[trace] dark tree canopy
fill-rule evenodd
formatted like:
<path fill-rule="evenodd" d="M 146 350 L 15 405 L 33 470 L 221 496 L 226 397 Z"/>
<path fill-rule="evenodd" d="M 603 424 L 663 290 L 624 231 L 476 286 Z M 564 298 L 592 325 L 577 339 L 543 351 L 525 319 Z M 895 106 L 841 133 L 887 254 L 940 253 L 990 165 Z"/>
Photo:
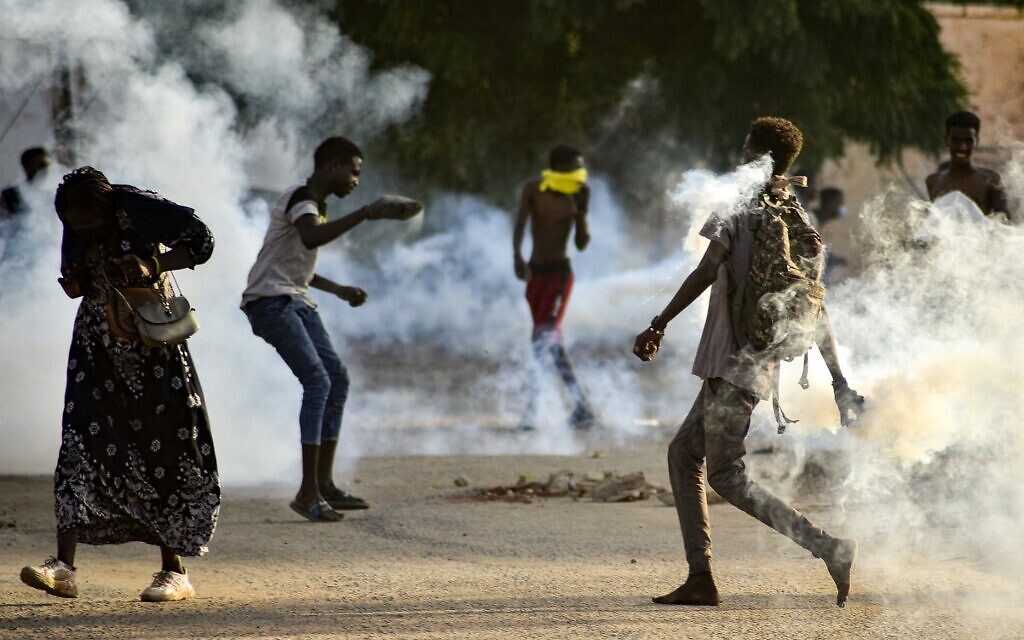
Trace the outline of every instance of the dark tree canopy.
<path fill-rule="evenodd" d="M 381 68 L 409 61 L 434 74 L 424 108 L 413 121 L 388 132 L 384 145 L 408 176 L 434 186 L 505 195 L 515 183 L 539 169 L 549 147 L 563 142 L 584 148 L 591 165 L 626 183 L 668 154 L 677 169 L 698 160 L 717 167 L 734 161 L 749 121 L 759 115 L 779 115 L 792 120 L 805 131 L 804 166 L 841 154 L 844 139 L 867 142 L 880 162 L 911 146 L 934 152 L 941 143 L 943 118 L 966 101 L 955 58 L 940 46 L 936 21 L 919 2 L 908 0 L 556 0 L 335 0 L 333 14 L 344 33 L 372 50 Z"/>

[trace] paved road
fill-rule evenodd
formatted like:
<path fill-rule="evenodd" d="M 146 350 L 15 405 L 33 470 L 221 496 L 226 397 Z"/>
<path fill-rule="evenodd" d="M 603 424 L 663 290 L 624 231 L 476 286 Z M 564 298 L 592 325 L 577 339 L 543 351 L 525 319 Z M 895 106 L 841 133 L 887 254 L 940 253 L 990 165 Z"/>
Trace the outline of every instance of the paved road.
<path fill-rule="evenodd" d="M 788 541 L 724 503 L 711 506 L 718 578 L 724 604 L 718 608 L 672 608 L 650 604 L 649 597 L 672 589 L 685 577 L 674 511 L 654 501 L 611 505 L 557 498 L 526 504 L 480 503 L 448 499 L 456 473 L 465 473 L 477 484 L 510 483 L 522 472 L 542 477 L 556 469 L 646 471 L 653 480 L 665 482 L 662 452 L 653 444 L 599 459 L 530 456 L 366 458 L 355 466 L 360 483 L 350 487 L 373 502 L 374 508 L 333 526 L 299 522 L 286 506 L 284 486 L 229 489 L 210 555 L 188 563 L 199 595 L 191 602 L 156 605 L 136 600 L 158 564 L 156 551 L 139 544 L 103 548 L 83 547 L 78 557 L 81 598 L 72 601 L 56 599 L 20 585 L 17 570 L 52 553 L 52 502 L 48 478 L 0 477 L 0 522 L 15 523 L 0 530 L 0 638 L 436 638 L 905 638 L 1024 638 L 1021 587 L 1010 574 L 943 550 L 940 542 L 894 561 L 891 554 L 873 554 L 893 531 L 856 532 L 863 543 L 851 599 L 845 610 L 834 606 L 834 589 L 822 564 Z M 808 514 L 827 528 L 849 526 L 841 513 L 817 509 L 806 503 Z"/>

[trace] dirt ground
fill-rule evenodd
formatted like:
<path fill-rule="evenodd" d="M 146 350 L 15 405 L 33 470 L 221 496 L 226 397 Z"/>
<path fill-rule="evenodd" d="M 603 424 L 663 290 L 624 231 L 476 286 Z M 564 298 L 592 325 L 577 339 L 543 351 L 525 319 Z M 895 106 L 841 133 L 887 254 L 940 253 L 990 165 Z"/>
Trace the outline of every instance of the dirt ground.
<path fill-rule="evenodd" d="M 301 521 L 287 508 L 287 486 L 226 487 L 224 507 L 209 556 L 188 563 L 199 596 L 190 602 L 163 604 L 139 603 L 138 594 L 158 567 L 158 553 L 142 544 L 80 548 L 78 559 L 81 598 L 65 601 L 22 586 L 17 576 L 21 565 L 39 562 L 53 552 L 53 519 L 49 477 L 0 477 L 0 638 L 533 638 L 1024 638 L 1024 614 L 1007 603 L 1020 601 L 1020 584 L 963 558 L 947 557 L 933 549 L 905 559 L 898 571 L 873 554 L 870 540 L 863 539 L 850 602 L 844 610 L 834 606 L 834 588 L 821 561 L 725 503 L 712 506 L 717 575 L 724 602 L 719 608 L 678 608 L 653 605 L 649 597 L 671 590 L 686 576 L 675 511 L 655 500 L 607 505 L 561 498 L 539 499 L 530 504 L 482 503 L 447 498 L 462 491 L 451 480 L 463 473 L 476 485 L 511 483 L 522 473 L 541 478 L 564 467 L 579 472 L 644 470 L 653 482 L 667 483 L 662 442 L 652 441 L 602 457 L 507 456 L 373 457 L 358 461 L 349 489 L 373 502 L 372 510 L 348 515 L 341 524 L 312 524 Z M 841 521 L 841 516 L 808 503 L 799 505 L 825 529 Z"/>

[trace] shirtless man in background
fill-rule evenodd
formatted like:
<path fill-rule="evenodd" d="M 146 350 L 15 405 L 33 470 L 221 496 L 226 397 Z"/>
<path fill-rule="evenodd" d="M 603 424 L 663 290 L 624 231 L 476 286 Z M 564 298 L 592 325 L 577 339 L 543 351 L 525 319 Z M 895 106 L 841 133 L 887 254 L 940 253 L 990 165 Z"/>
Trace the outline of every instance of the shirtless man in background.
<path fill-rule="evenodd" d="M 589 192 L 586 182 L 587 176 L 581 152 L 571 147 L 558 146 L 549 153 L 549 169 L 542 172 L 542 178 L 527 182 L 521 192 L 513 236 L 515 277 L 527 282 L 526 295 L 533 321 L 532 344 L 536 365 L 530 375 L 528 404 L 519 426 L 520 430 L 529 431 L 535 428 L 540 390 L 541 365 L 547 352 L 553 358 L 555 367 L 576 405 L 569 419 L 569 425 L 576 430 L 588 430 L 595 425 L 595 415 L 579 384 L 569 355 L 565 348 L 561 327 L 574 281 L 573 273 L 567 251 L 569 236 L 575 225 L 575 244 L 578 250 L 583 251 L 590 241 L 587 219 Z M 528 221 L 531 229 L 532 252 L 529 262 L 524 260 L 521 249 Z"/>
<path fill-rule="evenodd" d="M 997 216 L 1008 220 L 1008 207 L 1006 194 L 1001 184 L 1000 175 L 995 171 L 975 167 L 972 162 L 972 156 L 978 141 L 981 121 L 974 113 L 962 111 L 950 115 L 946 121 L 946 141 L 950 154 L 950 159 L 947 166 L 928 176 L 925 181 L 929 198 L 932 202 L 940 197 L 954 191 L 959 191 L 974 201 L 986 216 Z"/>

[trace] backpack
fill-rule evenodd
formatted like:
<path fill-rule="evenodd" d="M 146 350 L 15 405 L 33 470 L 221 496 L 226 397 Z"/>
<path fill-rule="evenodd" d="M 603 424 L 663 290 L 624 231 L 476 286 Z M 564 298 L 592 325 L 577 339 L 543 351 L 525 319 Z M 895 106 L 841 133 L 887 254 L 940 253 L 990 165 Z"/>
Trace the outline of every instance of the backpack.
<path fill-rule="evenodd" d="M 821 235 L 809 223 L 805 212 L 794 195 L 780 201 L 765 192 L 755 201 L 751 224 L 754 237 L 749 270 L 745 279 L 737 284 L 731 299 L 731 319 L 738 346 L 770 360 L 790 360 L 804 355 L 804 374 L 799 384 L 806 389 L 807 353 L 813 347 L 826 291 L 821 281 L 824 263 L 824 245 Z M 778 403 L 778 368 L 776 368 L 773 401 L 780 434 L 785 430 L 785 423 L 796 422 L 786 417 Z"/>

